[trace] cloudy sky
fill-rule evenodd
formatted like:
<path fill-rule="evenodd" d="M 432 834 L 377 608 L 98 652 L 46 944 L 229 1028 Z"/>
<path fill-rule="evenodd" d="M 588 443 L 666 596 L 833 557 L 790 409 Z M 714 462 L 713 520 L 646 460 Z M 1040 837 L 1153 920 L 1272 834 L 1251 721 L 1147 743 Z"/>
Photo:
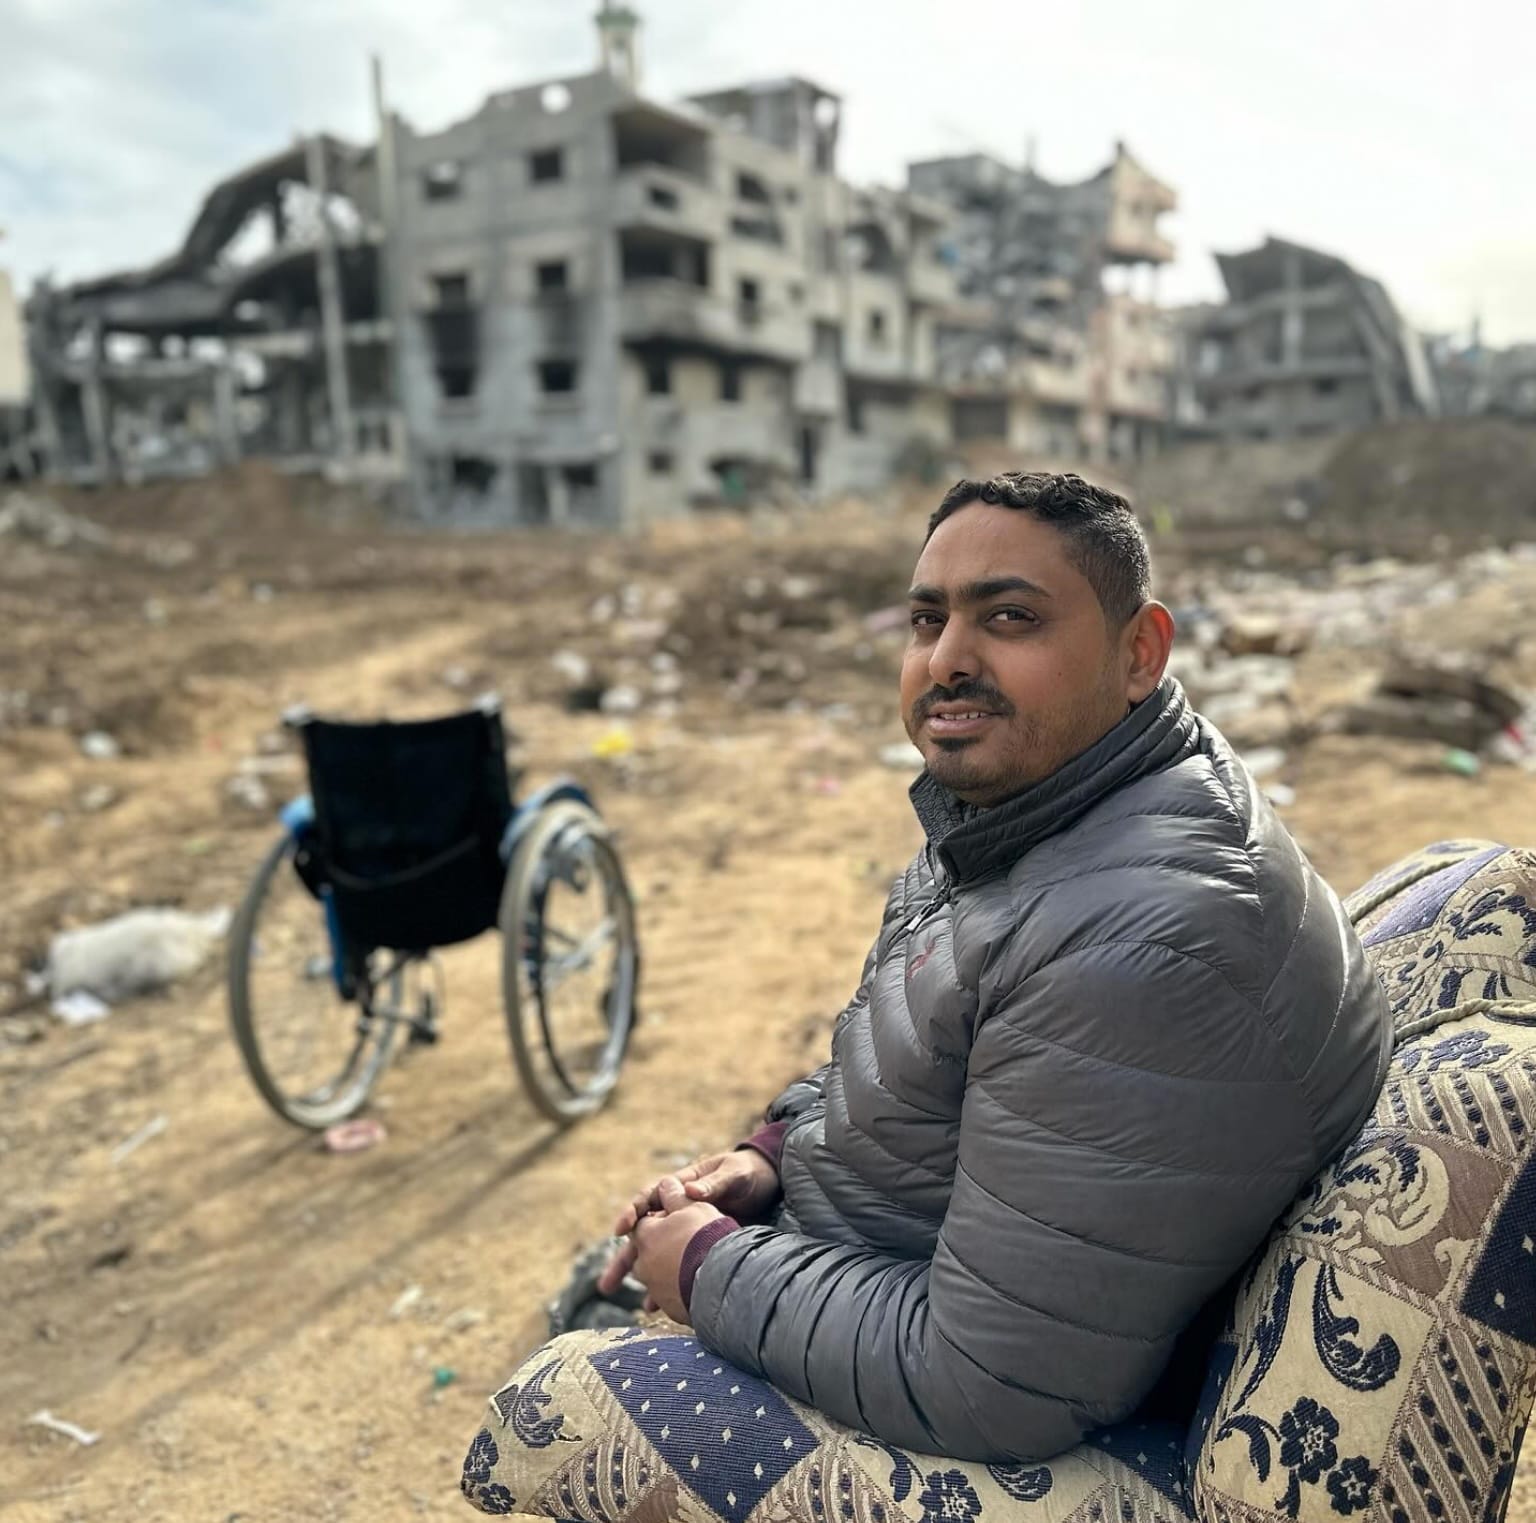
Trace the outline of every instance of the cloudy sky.
<path fill-rule="evenodd" d="M 644 15 L 645 88 L 664 98 L 757 77 L 799 72 L 845 95 L 843 169 L 855 178 L 899 183 L 907 159 L 982 148 L 1017 158 L 1032 138 L 1044 173 L 1073 178 L 1100 167 L 1118 137 L 1180 192 L 1183 207 L 1171 227 L 1181 255 L 1162 288 L 1171 300 L 1206 296 L 1218 289 L 1210 250 L 1242 247 L 1270 233 L 1317 244 L 1384 278 L 1410 316 L 1429 328 L 1463 328 L 1478 314 L 1490 339 L 1536 338 L 1536 9 L 1524 0 L 1224 0 L 909 0 L 637 0 Z M 26 282 L 48 270 L 66 279 L 147 261 L 173 249 L 210 181 L 307 130 L 369 133 L 368 53 L 382 54 L 390 97 L 419 128 L 466 116 L 490 90 L 591 67 L 593 0 L 0 0 L 0 260 Z"/>

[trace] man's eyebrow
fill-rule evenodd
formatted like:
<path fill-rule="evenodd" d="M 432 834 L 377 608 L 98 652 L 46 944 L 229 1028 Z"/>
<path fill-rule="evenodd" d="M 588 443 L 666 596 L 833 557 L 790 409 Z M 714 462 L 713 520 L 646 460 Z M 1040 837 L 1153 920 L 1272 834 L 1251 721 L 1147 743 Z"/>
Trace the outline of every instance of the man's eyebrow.
<path fill-rule="evenodd" d="M 1036 598 L 1051 598 L 1049 591 L 1025 578 L 1017 576 L 1005 576 L 968 583 L 958 588 L 958 600 L 962 605 L 982 602 L 1012 592 L 1020 592 Z M 950 599 L 943 589 L 921 583 L 910 588 L 908 596 L 910 602 L 940 605 L 947 605 Z"/>

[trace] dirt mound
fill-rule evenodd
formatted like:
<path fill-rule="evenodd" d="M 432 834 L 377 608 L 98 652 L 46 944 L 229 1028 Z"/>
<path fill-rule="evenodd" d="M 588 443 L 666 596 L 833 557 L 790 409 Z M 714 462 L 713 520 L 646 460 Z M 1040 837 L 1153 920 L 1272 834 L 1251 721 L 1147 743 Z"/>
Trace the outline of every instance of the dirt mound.
<path fill-rule="evenodd" d="M 1454 533 L 1470 530 L 1499 534 L 1518 534 L 1536 530 L 1536 429 L 1498 419 L 1405 423 L 1364 431 L 1343 439 L 1320 473 L 1321 510 L 1377 520 L 1410 521 Z"/>

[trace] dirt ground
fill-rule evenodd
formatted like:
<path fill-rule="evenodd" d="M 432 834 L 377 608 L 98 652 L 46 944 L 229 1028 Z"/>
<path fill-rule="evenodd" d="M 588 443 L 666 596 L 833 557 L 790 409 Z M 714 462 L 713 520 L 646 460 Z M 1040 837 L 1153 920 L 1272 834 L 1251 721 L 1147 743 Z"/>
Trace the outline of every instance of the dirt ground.
<path fill-rule="evenodd" d="M 901 636 L 864 619 L 902 595 L 917 521 L 856 512 L 779 527 L 717 523 L 634 545 L 403 534 L 321 493 L 251 471 L 231 482 L 63 501 L 110 531 L 108 544 L 0 540 L 0 1013 L 0 1519 L 286 1520 L 465 1516 L 457 1473 L 486 1396 L 543 1333 L 543 1306 L 640 1177 L 739 1135 L 783 1081 L 819 1060 L 830 1019 L 850 991 L 890 879 L 919 841 L 901 772 L 880 763 L 879 748 L 900 740 L 893 680 Z M 542 1122 L 516 1086 L 501 1018 L 495 936 L 449 953 L 443 1043 L 408 1055 L 385 1078 L 374 1107 L 389 1137 L 371 1152 L 333 1157 L 262 1109 L 229 1038 L 220 967 L 75 1030 L 26 1001 L 24 973 L 55 931 L 141 904 L 234 905 L 274 830 L 272 810 L 231 799 L 227 787 L 291 701 L 354 715 L 446 712 L 486 685 L 500 689 L 530 782 L 570 771 L 590 784 L 618 829 L 638 901 L 645 966 L 641 1024 L 620 1091 L 607 1111 L 564 1134 Z M 1334 736 L 1314 741 L 1288 765 L 1297 800 L 1285 815 L 1324 873 L 1343 889 L 1422 841 L 1459 834 L 1530 840 L 1536 777 L 1506 766 L 1467 780 L 1440 769 L 1438 748 Z M 614 718 L 567 703 L 573 679 L 550 664 L 558 650 L 583 656 L 599 680 L 638 688 L 627 756 L 593 758 Z M 1469 643 L 1536 608 L 1536 574 L 1527 566 L 1434 615 Z M 1301 668 L 1318 692 L 1351 680 L 1362 657 L 1318 651 Z M 103 1435 L 88 1449 L 25 1422 L 41 1407 Z M 302 787 L 297 763 L 265 759 L 273 805 Z M 167 1129 L 116 1165 L 113 1148 L 159 1114 Z M 118 758 L 89 760 L 78 740 L 99 728 L 122 743 Z M 1525 1474 L 1510 1517 L 1536 1521 L 1536 1476 Z M 401 1316 L 390 1311 L 411 1286 L 421 1293 Z"/>

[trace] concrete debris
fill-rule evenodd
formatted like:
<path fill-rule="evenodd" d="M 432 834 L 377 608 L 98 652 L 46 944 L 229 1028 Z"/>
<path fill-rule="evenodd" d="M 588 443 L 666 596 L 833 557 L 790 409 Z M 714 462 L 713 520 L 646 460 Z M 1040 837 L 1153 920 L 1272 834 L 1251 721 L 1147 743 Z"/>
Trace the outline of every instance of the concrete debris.
<path fill-rule="evenodd" d="M 391 1305 L 387 1316 L 392 1320 L 400 1320 L 423 1299 L 423 1289 L 420 1284 L 411 1284 L 405 1288 Z"/>
<path fill-rule="evenodd" d="M 12 491 L 0 503 L 0 539 L 13 538 L 30 540 L 55 550 L 71 548 L 80 544 L 102 549 L 111 545 L 112 535 L 94 523 L 66 512 L 46 498 Z"/>
<path fill-rule="evenodd" d="M 621 684 L 613 687 L 604 692 L 600 701 L 600 708 L 603 713 L 612 716 L 626 716 L 636 714 L 644 705 L 644 696 L 638 688 L 625 684 Z"/>
<path fill-rule="evenodd" d="M 569 649 L 562 649 L 555 652 L 550 659 L 550 664 L 563 679 L 573 686 L 582 687 L 592 679 L 592 666 L 589 660 L 579 652 Z"/>
<path fill-rule="evenodd" d="M 92 760 L 112 760 L 121 756 L 121 746 L 114 737 L 103 731 L 91 731 L 80 739 L 79 748 L 83 755 Z"/>
<path fill-rule="evenodd" d="M 1272 780 L 1264 786 L 1263 791 L 1266 797 L 1273 806 L 1279 809 L 1285 809 L 1294 805 L 1297 798 L 1296 790 L 1289 785 Z"/>
<path fill-rule="evenodd" d="M 448 1332 L 460 1332 L 469 1330 L 487 1321 L 487 1314 L 482 1310 L 475 1308 L 462 1308 L 449 1316 L 444 1325 Z"/>
<path fill-rule="evenodd" d="M 1310 644 L 1310 630 L 1299 624 L 1287 625 L 1275 616 L 1256 614 L 1240 614 L 1230 619 L 1220 631 L 1220 642 L 1223 649 L 1232 656 L 1296 656 Z"/>
<path fill-rule="evenodd" d="M 266 814 L 272 809 L 272 799 L 260 777 L 243 770 L 227 781 L 224 792 L 226 797 L 237 806 L 250 812 Z"/>
<path fill-rule="evenodd" d="M 47 957 L 47 985 L 54 998 L 85 990 L 112 1004 L 168 985 L 193 973 L 206 962 L 229 928 L 230 912 L 223 908 L 199 915 L 172 909 L 139 909 L 95 925 L 61 933 L 53 938 Z"/>
<path fill-rule="evenodd" d="M 1490 747 L 1523 719 L 1528 704 L 1524 697 L 1486 679 L 1464 663 L 1442 658 L 1394 653 L 1378 680 L 1377 691 L 1366 700 L 1347 706 L 1340 717 L 1342 728 L 1348 733 L 1431 740 L 1463 753 L 1476 753 Z"/>
<path fill-rule="evenodd" d="M 84 790 L 79 798 L 79 806 L 84 813 L 99 813 L 109 808 L 119 800 L 119 791 L 106 783 L 98 783 Z"/>

